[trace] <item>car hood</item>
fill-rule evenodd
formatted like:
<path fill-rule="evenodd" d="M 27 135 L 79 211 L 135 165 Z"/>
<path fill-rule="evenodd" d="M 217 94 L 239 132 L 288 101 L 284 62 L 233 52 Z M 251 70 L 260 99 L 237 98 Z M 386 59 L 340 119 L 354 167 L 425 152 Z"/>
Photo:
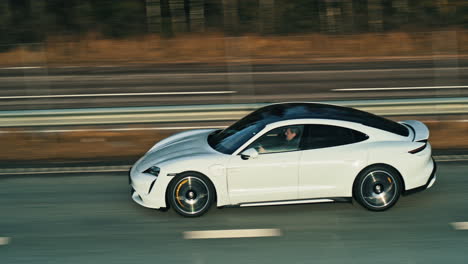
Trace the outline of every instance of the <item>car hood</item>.
<path fill-rule="evenodd" d="M 138 171 L 143 171 L 154 165 L 158 166 L 159 164 L 173 160 L 200 155 L 202 155 L 218 153 L 209 146 L 207 138 L 209 134 L 216 130 L 214 129 L 204 129 L 202 130 L 194 130 L 188 131 L 174 135 L 164 140 L 157 144 L 137 162 L 136 166 Z"/>

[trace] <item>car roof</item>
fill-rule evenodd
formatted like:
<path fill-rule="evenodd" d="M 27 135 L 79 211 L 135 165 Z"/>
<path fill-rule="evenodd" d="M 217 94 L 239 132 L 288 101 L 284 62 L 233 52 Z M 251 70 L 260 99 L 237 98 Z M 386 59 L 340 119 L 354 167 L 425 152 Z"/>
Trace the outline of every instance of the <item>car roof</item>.
<path fill-rule="evenodd" d="M 376 115 L 356 109 L 340 106 L 327 104 L 315 103 L 298 102 L 296 103 L 279 103 L 266 106 L 261 108 L 250 114 L 252 118 L 262 122 L 266 125 L 271 123 L 285 120 L 310 118 L 319 119 L 327 119 L 345 121 L 357 123 L 376 128 L 403 136 L 408 136 L 409 132 L 407 128 L 398 123 Z"/>

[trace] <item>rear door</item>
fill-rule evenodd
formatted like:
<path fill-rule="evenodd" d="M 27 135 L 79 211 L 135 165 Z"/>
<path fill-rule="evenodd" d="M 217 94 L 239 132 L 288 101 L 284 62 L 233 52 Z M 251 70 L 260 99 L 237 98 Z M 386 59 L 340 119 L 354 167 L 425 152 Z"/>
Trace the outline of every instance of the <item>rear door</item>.
<path fill-rule="evenodd" d="M 306 125 L 304 137 L 302 144 L 302 154 L 300 159 L 299 178 L 299 199 L 330 197 L 347 197 L 351 195 L 352 185 L 355 177 L 367 162 L 367 150 L 365 142 L 368 136 L 359 132 L 345 127 L 326 125 Z"/>

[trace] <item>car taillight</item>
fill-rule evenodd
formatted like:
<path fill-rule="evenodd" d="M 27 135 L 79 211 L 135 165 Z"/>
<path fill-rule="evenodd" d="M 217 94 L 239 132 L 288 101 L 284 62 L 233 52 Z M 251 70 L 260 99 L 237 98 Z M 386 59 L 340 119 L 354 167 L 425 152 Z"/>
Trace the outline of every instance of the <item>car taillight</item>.
<path fill-rule="evenodd" d="M 427 144 L 427 142 L 424 142 L 424 145 L 421 146 L 415 149 L 408 151 L 408 153 L 414 154 L 418 153 L 422 151 L 426 148 Z"/>

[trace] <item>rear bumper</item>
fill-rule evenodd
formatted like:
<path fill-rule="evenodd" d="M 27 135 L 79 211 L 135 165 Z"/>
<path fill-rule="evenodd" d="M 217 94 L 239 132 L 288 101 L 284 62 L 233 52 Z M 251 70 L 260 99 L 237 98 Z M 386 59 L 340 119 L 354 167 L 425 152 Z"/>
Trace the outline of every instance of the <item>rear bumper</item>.
<path fill-rule="evenodd" d="M 430 176 L 425 184 L 419 187 L 404 191 L 404 195 L 408 195 L 416 193 L 422 191 L 431 187 L 435 182 L 437 177 L 436 175 L 437 169 L 437 165 L 433 158 L 432 160 L 434 165 Z"/>

